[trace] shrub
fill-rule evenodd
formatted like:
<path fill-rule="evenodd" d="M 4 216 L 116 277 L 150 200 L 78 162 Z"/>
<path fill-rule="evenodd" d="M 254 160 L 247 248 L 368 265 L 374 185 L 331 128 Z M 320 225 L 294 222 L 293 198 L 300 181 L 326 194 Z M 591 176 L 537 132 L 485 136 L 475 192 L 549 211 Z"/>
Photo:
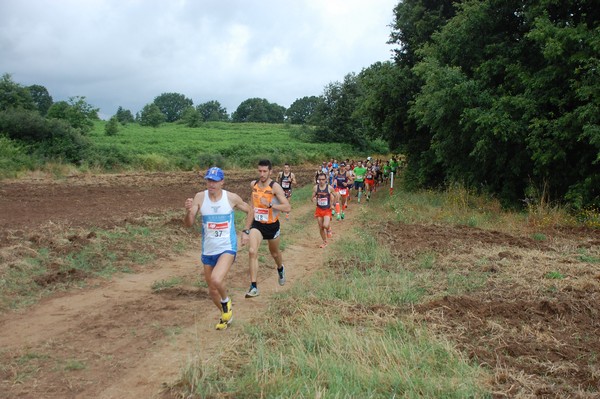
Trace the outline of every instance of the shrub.
<path fill-rule="evenodd" d="M 161 171 L 170 170 L 171 166 L 169 159 L 162 155 L 152 153 L 148 154 L 138 154 L 135 159 L 135 165 L 142 168 L 143 170 L 152 171 Z"/>
<path fill-rule="evenodd" d="M 119 129 L 118 124 L 118 120 L 116 116 L 112 116 L 108 122 L 105 127 L 105 134 L 109 136 L 113 136 L 117 134 Z"/>
<path fill-rule="evenodd" d="M 32 158 L 27 155 L 25 150 L 22 145 L 4 136 L 0 136 L 0 177 L 16 177 L 17 173 L 24 170 L 29 170 L 34 168 L 34 162 Z"/>

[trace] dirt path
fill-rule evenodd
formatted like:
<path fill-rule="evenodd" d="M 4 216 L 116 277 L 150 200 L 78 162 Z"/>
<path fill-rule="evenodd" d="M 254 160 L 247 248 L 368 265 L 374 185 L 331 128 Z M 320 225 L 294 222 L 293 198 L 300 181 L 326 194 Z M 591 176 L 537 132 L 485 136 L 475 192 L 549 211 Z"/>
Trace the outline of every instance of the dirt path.
<path fill-rule="evenodd" d="M 19 314 L 8 314 L 0 318 L 0 345 L 2 358 L 11 359 L 20 365 L 18 369 L 1 368 L 0 398 L 160 398 L 163 383 L 174 382 L 192 355 L 207 359 L 230 340 L 235 330 L 259 317 L 275 293 L 288 288 L 321 266 L 328 250 L 317 247 L 320 242 L 311 204 L 295 204 L 291 220 L 282 222 L 283 237 L 287 244 L 283 255 L 289 283 L 279 287 L 271 258 L 266 256 L 259 269 L 260 296 L 252 299 L 243 298 L 248 284 L 247 251 L 242 250 L 229 276 L 229 288 L 233 303 L 235 321 L 228 330 L 220 332 L 213 329 L 219 314 L 203 289 L 191 285 L 200 278 L 199 249 L 188 252 L 172 260 L 159 263 L 147 271 L 131 275 L 125 275 L 80 291 L 64 293 L 48 299 Z M 154 282 L 179 277 L 189 284 L 155 293 L 151 288 Z M 351 226 L 351 209 L 347 221 L 336 223 L 338 233 Z"/>

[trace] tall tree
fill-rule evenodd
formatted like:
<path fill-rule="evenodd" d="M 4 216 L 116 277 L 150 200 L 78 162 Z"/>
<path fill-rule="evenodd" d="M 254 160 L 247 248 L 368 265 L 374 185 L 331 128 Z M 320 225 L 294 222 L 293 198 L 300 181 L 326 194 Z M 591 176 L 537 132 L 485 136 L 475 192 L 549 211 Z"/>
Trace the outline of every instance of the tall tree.
<path fill-rule="evenodd" d="M 125 125 L 128 123 L 133 123 L 135 120 L 133 115 L 131 111 L 120 106 L 119 106 L 115 115 L 114 116 L 116 117 L 117 121 L 123 125 Z"/>
<path fill-rule="evenodd" d="M 309 124 L 311 118 L 316 111 L 317 107 L 321 100 L 321 98 L 316 96 L 312 96 L 308 97 L 306 96 L 301 98 L 294 101 L 286 111 L 285 115 L 288 121 L 293 124 Z"/>
<path fill-rule="evenodd" d="M 156 97 L 153 102 L 165 116 L 167 122 L 174 122 L 182 118 L 184 112 L 188 107 L 193 106 L 193 101 L 182 94 L 176 93 L 163 93 Z"/>
<path fill-rule="evenodd" d="M 139 121 L 140 125 L 144 126 L 159 127 L 162 123 L 166 121 L 166 117 L 161 111 L 159 107 L 154 103 L 151 103 L 144 106 L 139 116 Z"/>
<path fill-rule="evenodd" d="M 212 100 L 198 105 L 196 109 L 200 116 L 202 121 L 225 121 L 229 120 L 229 116 L 226 109 L 217 101 Z"/>
<path fill-rule="evenodd" d="M 119 122 L 116 116 L 112 116 L 109 120 L 105 126 L 105 134 L 109 136 L 113 136 L 117 134 L 119 129 L 118 124 L 119 126 Z"/>
<path fill-rule="evenodd" d="M 32 85 L 28 87 L 29 91 L 38 111 L 39 111 L 42 116 L 45 116 L 48 110 L 53 103 L 53 99 L 46 88 L 46 87 L 39 85 Z"/>
<path fill-rule="evenodd" d="M 98 114 L 99 109 L 95 108 L 85 100 L 85 96 L 73 96 L 75 97 L 70 97 L 68 102 L 60 101 L 53 104 L 48 110 L 46 116 L 49 118 L 61 119 L 65 120 L 74 128 L 78 129 L 83 133 L 89 132 L 93 127 L 93 121 L 99 119 Z"/>
<path fill-rule="evenodd" d="M 335 82 L 331 83 L 326 86 L 322 97 L 323 101 L 319 103 L 313 119 L 318 126 L 315 130 L 315 136 L 317 140 L 328 142 L 341 142 L 353 144 L 357 149 L 366 149 L 368 145 L 368 138 L 362 118 L 356 113 L 362 94 L 362 88 L 356 74 L 350 73 L 345 76 L 343 82 Z"/>
<path fill-rule="evenodd" d="M 424 82 L 411 110 L 411 114 L 422 129 L 432 132 L 427 147 L 417 154 L 441 166 L 444 174 L 436 176 L 439 182 L 458 180 L 499 194 L 505 201 L 516 202 L 533 188 L 544 187 L 551 198 L 567 200 L 575 206 L 600 202 L 600 123 L 598 109 L 600 105 L 598 97 L 598 11 L 591 1 L 570 0 L 559 3 L 548 0 L 531 1 L 524 6 L 520 0 L 464 1 L 455 17 L 434 35 L 430 43 L 417 52 L 423 60 L 413 69 Z"/>
<path fill-rule="evenodd" d="M 181 119 L 181 121 L 187 125 L 189 127 L 199 127 L 203 121 L 201 116 L 197 109 L 192 106 L 190 106 L 185 110 Z"/>
<path fill-rule="evenodd" d="M 20 108 L 30 110 L 36 109 L 33 99 L 29 90 L 18 83 L 14 82 L 11 75 L 4 73 L 0 79 L 0 111 L 1 111 L 13 108 Z"/>
<path fill-rule="evenodd" d="M 233 122 L 253 122 L 276 123 L 283 123 L 284 119 L 285 107 L 279 105 L 274 103 L 269 103 L 266 99 L 254 98 L 250 98 L 241 103 L 232 115 Z"/>

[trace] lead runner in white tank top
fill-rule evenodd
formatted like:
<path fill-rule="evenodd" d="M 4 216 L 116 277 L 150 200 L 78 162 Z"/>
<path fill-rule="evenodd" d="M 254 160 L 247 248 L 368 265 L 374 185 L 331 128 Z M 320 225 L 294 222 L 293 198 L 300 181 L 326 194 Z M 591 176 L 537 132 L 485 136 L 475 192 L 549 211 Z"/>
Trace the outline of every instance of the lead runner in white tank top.
<path fill-rule="evenodd" d="M 215 202 L 211 201 L 207 189 L 204 193 L 204 200 L 200 210 L 202 217 L 202 254 L 208 256 L 221 254 L 227 251 L 237 252 L 237 239 L 234 220 L 234 212 L 230 204 L 228 197 L 228 192 L 222 189 L 222 195 L 220 200 Z"/>

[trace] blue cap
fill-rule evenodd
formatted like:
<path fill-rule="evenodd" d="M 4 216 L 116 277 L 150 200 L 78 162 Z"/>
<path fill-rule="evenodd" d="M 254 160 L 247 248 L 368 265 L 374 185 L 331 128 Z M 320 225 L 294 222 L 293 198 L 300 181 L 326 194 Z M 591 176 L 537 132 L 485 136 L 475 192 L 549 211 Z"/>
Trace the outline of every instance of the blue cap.
<path fill-rule="evenodd" d="M 224 174 L 222 170 L 220 168 L 216 167 L 211 167 L 207 172 L 204 178 L 209 180 L 216 181 L 222 181 L 224 178 Z"/>

